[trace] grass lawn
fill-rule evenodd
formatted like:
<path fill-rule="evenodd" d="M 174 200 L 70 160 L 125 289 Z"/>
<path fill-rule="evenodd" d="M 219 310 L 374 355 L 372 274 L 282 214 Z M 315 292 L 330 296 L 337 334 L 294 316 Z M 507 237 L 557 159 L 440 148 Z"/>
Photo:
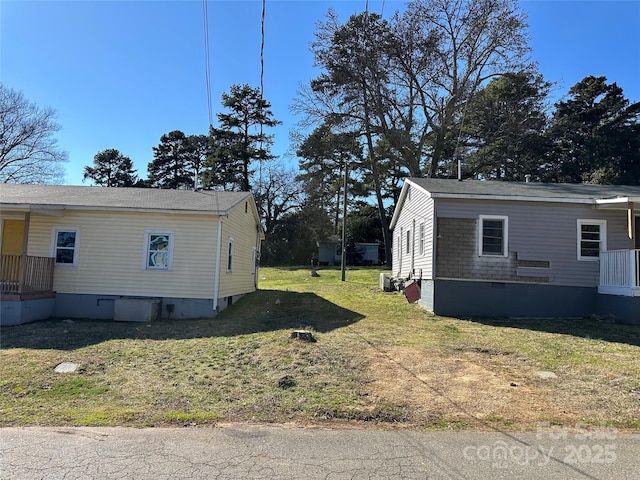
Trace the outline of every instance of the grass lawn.
<path fill-rule="evenodd" d="M 214 319 L 159 321 L 150 324 L 58 319 L 2 329 L 0 333 L 0 425 L 107 425 L 150 426 L 253 422 L 288 423 L 299 425 L 400 427 L 429 429 L 534 430 L 543 422 L 572 427 L 578 425 L 603 425 L 640 432 L 640 327 L 605 323 L 597 320 L 467 320 L 432 316 L 416 305 L 408 304 L 401 293 L 382 293 L 378 287 L 379 269 L 347 270 L 347 282 L 341 282 L 339 269 L 321 269 L 317 278 L 310 277 L 308 269 L 260 269 L 260 291 L 245 297 Z M 289 340 L 292 329 L 311 329 L 318 342 L 310 343 Z M 56 374 L 54 367 L 64 361 L 80 363 L 76 373 Z M 540 378 L 539 371 L 553 372 L 557 378 Z"/>

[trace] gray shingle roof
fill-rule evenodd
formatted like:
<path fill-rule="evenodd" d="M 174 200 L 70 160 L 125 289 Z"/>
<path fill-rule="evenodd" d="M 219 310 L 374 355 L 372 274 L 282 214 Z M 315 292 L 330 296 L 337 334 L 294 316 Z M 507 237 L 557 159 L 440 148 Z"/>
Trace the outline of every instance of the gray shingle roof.
<path fill-rule="evenodd" d="M 467 180 L 461 181 L 450 179 L 407 178 L 412 182 L 418 185 L 433 194 L 445 194 L 462 197 L 469 196 L 487 196 L 545 198 L 583 199 L 601 199 L 621 197 L 633 197 L 640 196 L 640 186 L 601 185 L 554 183 L 489 181 Z"/>
<path fill-rule="evenodd" d="M 36 207 L 49 207 L 123 210 L 132 209 L 153 211 L 198 212 L 217 214 L 225 214 L 237 204 L 250 198 L 250 192 L 221 192 L 134 188 L 114 188 L 85 186 L 0 184 L 0 208 L 6 208 L 22 206 Z"/>

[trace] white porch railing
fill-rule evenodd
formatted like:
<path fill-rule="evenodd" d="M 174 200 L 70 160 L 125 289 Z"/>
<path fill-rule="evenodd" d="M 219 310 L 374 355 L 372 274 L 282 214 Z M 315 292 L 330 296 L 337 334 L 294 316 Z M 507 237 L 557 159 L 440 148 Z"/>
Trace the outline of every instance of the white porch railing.
<path fill-rule="evenodd" d="M 636 296 L 640 296 L 640 250 L 616 250 L 601 252 L 600 259 L 600 279 L 599 292 L 617 295 Z"/>

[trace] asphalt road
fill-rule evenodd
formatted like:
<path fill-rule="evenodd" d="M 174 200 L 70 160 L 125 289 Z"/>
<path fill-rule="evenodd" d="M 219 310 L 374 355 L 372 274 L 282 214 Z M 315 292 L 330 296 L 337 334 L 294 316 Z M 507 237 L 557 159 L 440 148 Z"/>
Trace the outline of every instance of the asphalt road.
<path fill-rule="evenodd" d="M 329 479 L 598 479 L 635 480 L 640 478 L 640 435 L 624 434 L 608 429 L 568 431 L 543 426 L 535 433 L 501 433 L 433 432 L 288 428 L 242 426 L 235 425 L 222 427 L 156 428 L 141 429 L 123 428 L 0 428 L 0 479 L 137 479 Z"/>

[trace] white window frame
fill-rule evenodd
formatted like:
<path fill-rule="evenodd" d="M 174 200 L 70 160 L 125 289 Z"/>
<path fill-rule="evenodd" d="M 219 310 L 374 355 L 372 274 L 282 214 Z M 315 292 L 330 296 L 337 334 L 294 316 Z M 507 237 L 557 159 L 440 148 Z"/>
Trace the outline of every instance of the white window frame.
<path fill-rule="evenodd" d="M 406 253 L 407 255 L 411 253 L 411 229 L 408 229 L 406 232 Z"/>
<path fill-rule="evenodd" d="M 165 271 L 171 271 L 173 264 L 173 254 L 175 239 L 175 233 L 173 230 L 157 229 L 148 229 L 144 231 L 144 246 L 142 264 L 142 270 Z M 153 235 L 160 235 L 167 236 L 169 240 L 168 247 L 168 251 L 167 266 L 153 266 L 149 265 L 149 259 L 150 237 Z"/>
<path fill-rule="evenodd" d="M 54 258 L 55 265 L 56 267 L 71 268 L 78 267 L 80 238 L 80 227 L 74 226 L 54 226 L 52 229 L 51 243 L 50 248 L 50 256 Z M 59 232 L 75 232 L 75 243 L 73 249 L 73 263 L 57 263 L 57 238 Z"/>
<path fill-rule="evenodd" d="M 508 230 L 509 232 L 508 224 L 508 216 L 496 215 L 480 215 L 478 223 L 478 256 L 497 258 L 503 257 L 504 258 L 508 257 Z M 485 220 L 494 221 L 503 221 L 502 253 L 498 254 L 484 253 L 483 244 L 483 238 L 484 222 Z"/>
<path fill-rule="evenodd" d="M 580 261 L 599 261 L 600 255 L 596 257 L 590 256 L 583 256 L 581 247 L 582 239 L 582 225 L 598 225 L 600 229 L 600 238 L 598 241 L 600 246 L 599 251 L 603 252 L 607 250 L 607 221 L 598 219 L 577 219 L 577 259 Z"/>
<path fill-rule="evenodd" d="M 419 230 L 419 249 L 420 255 L 424 255 L 425 253 L 425 226 L 424 222 L 420 223 Z"/>
<path fill-rule="evenodd" d="M 227 265 L 227 273 L 231 273 L 233 272 L 233 268 L 235 251 L 235 241 L 234 237 L 229 237 L 227 242 L 228 246 Z"/>

